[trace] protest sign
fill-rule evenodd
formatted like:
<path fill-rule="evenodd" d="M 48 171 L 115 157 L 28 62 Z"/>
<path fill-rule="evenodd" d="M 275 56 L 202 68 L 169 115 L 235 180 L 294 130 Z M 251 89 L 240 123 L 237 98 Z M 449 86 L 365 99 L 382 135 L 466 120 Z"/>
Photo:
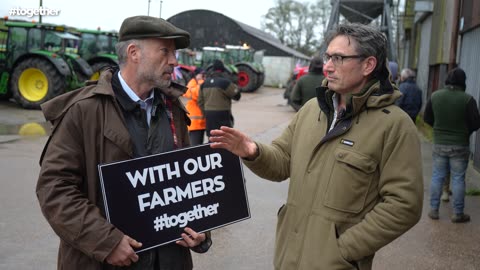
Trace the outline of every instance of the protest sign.
<path fill-rule="evenodd" d="M 238 157 L 223 149 L 212 149 L 208 144 L 135 159 L 112 163 L 99 165 L 99 171 L 107 219 L 120 230 L 143 244 L 142 248 L 138 252 L 181 239 L 180 235 L 187 226 L 198 232 L 204 232 L 246 219 L 250 218 L 250 214 L 242 167 Z"/>

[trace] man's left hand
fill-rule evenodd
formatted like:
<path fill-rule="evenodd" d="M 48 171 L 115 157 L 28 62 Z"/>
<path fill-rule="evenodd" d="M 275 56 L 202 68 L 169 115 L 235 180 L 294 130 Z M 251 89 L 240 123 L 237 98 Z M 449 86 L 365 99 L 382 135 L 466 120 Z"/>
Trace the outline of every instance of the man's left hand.
<path fill-rule="evenodd" d="M 176 241 L 176 244 L 178 244 L 185 247 L 190 248 L 197 246 L 204 241 L 205 241 L 206 237 L 205 233 L 198 233 L 193 230 L 187 227 L 184 229 L 185 233 L 182 233 L 181 236 L 183 240 Z"/>

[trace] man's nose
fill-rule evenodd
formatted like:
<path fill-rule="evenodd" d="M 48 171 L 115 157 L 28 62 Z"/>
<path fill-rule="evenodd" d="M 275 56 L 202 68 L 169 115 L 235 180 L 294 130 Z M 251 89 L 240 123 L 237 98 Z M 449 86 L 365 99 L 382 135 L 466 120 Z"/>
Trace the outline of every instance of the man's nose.
<path fill-rule="evenodd" d="M 332 59 L 330 58 L 325 64 L 324 62 L 323 70 L 327 72 L 328 74 L 328 72 L 332 72 L 334 71 L 334 67 Z"/>
<path fill-rule="evenodd" d="M 175 54 L 169 54 L 168 59 L 168 64 L 175 66 L 178 66 L 178 61 Z"/>

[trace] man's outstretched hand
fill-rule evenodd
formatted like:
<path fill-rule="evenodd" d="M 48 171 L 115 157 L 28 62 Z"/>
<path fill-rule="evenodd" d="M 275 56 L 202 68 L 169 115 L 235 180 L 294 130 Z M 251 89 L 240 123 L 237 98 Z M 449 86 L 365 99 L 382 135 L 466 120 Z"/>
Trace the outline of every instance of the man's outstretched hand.
<path fill-rule="evenodd" d="M 254 141 L 245 134 L 233 128 L 223 126 L 219 128 L 221 129 L 211 130 L 210 135 L 211 148 L 221 148 L 225 149 L 242 158 L 251 160 L 255 159 L 258 155 L 258 148 Z"/>

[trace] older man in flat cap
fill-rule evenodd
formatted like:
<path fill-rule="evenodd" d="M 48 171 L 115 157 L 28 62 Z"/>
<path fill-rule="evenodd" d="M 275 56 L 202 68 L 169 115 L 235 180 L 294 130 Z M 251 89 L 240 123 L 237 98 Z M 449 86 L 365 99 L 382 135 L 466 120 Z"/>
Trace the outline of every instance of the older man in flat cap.
<path fill-rule="evenodd" d="M 111 68 L 103 72 L 98 80 L 79 90 L 62 95 L 42 105 L 43 114 L 53 125 L 52 132 L 40 159 L 41 168 L 36 191 L 43 214 L 61 240 L 58 257 L 58 269 L 113 269 L 124 266 L 129 266 L 121 269 L 146 269 L 150 270 L 175 269 L 193 269 L 190 249 L 198 252 L 206 252 L 211 244 L 210 237 L 203 233 L 198 233 L 188 228 L 181 234 L 183 240 L 145 251 L 137 255 L 134 250 L 140 248 L 142 244 L 133 239 L 108 222 L 105 215 L 97 165 L 131 159 L 189 146 L 186 111 L 178 99 L 184 89 L 171 83 L 171 74 L 177 63 L 174 50 L 189 46 L 190 34 L 162 19 L 146 16 L 136 16 L 125 19 L 119 31 L 119 42 L 116 47 L 119 60 L 119 68 Z"/>

